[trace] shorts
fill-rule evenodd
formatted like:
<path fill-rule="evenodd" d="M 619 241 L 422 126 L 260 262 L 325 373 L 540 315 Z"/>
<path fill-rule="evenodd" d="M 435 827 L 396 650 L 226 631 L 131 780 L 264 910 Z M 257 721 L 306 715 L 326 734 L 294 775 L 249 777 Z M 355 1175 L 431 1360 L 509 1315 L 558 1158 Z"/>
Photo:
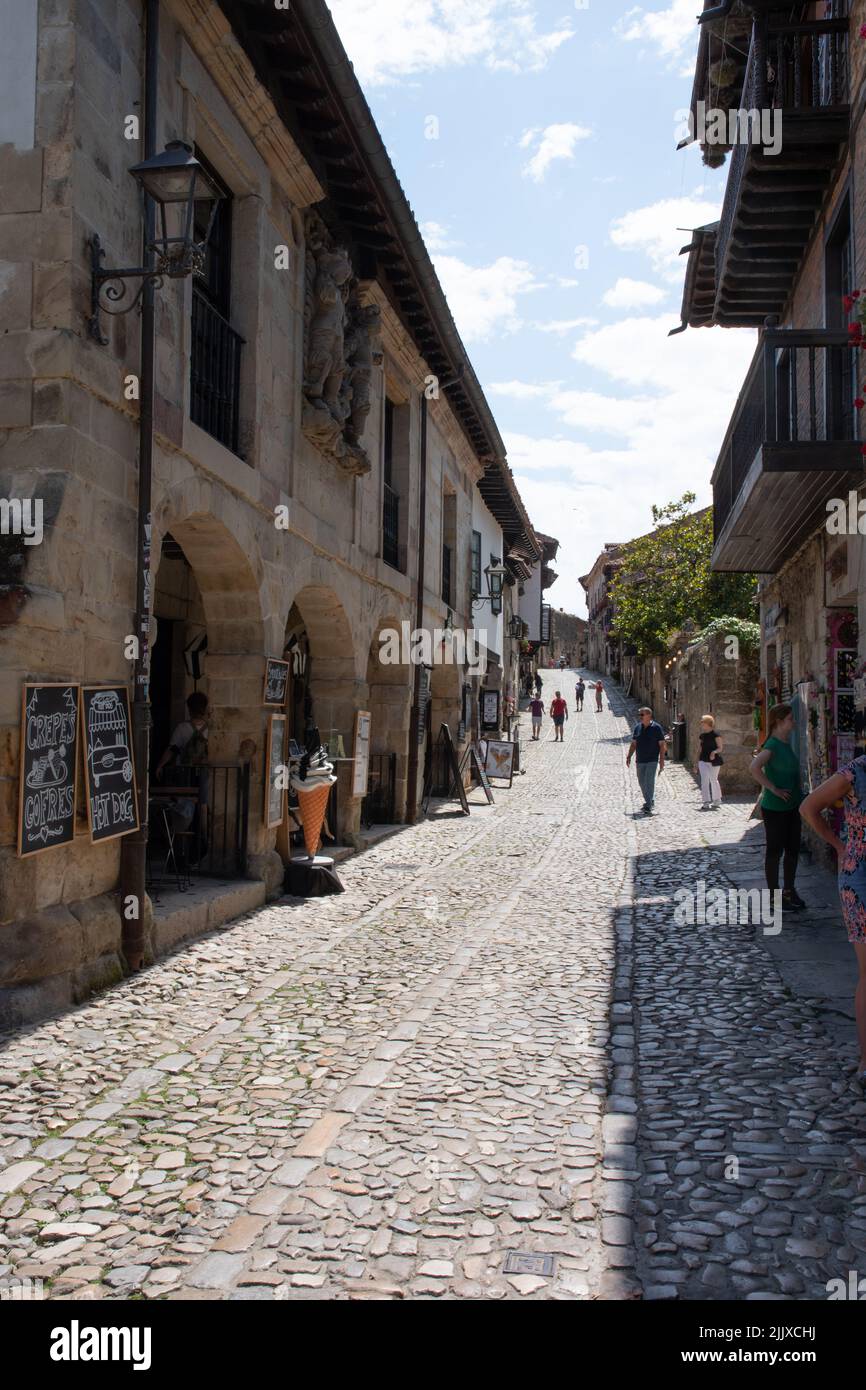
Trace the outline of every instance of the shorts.
<path fill-rule="evenodd" d="M 557 717 L 553 717 L 554 726 L 558 728 L 564 726 L 564 716 Z"/>
<path fill-rule="evenodd" d="M 542 723 L 542 718 L 532 718 L 532 727 L 533 731 L 537 731 L 541 729 Z"/>

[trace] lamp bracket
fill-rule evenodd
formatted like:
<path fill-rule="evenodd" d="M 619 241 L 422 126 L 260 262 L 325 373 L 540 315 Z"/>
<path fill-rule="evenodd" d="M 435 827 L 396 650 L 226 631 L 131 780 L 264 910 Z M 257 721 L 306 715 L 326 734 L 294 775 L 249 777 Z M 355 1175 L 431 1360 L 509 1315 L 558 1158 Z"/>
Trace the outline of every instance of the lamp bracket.
<path fill-rule="evenodd" d="M 98 235 L 94 233 L 89 242 L 91 253 L 91 314 L 88 320 L 88 330 L 91 337 L 102 346 L 108 345 L 109 340 L 102 332 L 100 317 L 103 312 L 113 316 L 123 315 L 133 309 L 139 301 L 146 285 L 158 288 L 162 285 L 163 276 L 159 269 L 143 267 L 104 269 L 102 263 L 105 253 Z M 131 298 L 124 282 L 133 279 L 139 279 L 141 283 Z M 115 308 L 108 307 L 111 303 L 119 306 Z"/>

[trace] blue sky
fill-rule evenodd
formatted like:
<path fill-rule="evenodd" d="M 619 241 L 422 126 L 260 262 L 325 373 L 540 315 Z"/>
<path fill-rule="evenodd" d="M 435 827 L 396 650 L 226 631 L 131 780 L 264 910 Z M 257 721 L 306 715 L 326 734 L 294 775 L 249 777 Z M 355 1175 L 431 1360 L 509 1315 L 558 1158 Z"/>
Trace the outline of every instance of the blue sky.
<path fill-rule="evenodd" d="M 725 174 L 706 170 L 695 147 L 677 152 L 697 41 L 698 0 L 652 0 L 641 7 L 619 0 L 559 3 L 555 0 L 331 0 L 331 10 L 425 238 L 469 354 L 496 416 L 522 494 L 535 526 L 562 542 L 551 601 L 573 613 L 586 611 L 579 582 L 605 541 L 625 540 L 650 528 L 652 502 L 663 504 L 689 488 L 705 503 L 716 454 L 754 347 L 752 332 L 714 328 L 666 337 L 678 320 L 685 260 L 677 255 L 691 228 L 718 217 Z"/>

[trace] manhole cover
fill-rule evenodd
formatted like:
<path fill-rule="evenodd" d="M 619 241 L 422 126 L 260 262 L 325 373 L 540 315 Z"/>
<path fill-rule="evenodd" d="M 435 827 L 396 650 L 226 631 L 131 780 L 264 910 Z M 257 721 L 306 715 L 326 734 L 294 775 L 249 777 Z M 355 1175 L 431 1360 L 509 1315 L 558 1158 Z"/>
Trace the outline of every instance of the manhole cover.
<path fill-rule="evenodd" d="M 513 1252 L 508 1252 L 503 1267 L 503 1273 L 522 1274 L 531 1274 L 541 1276 L 553 1276 L 555 1269 L 555 1257 L 550 1254 L 544 1254 Z"/>

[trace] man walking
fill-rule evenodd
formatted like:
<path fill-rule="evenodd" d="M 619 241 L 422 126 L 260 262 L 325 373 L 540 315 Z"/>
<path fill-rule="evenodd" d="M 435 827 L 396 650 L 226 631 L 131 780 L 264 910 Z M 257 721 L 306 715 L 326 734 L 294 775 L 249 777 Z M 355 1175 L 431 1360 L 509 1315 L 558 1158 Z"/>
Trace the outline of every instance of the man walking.
<path fill-rule="evenodd" d="M 550 711 L 553 720 L 555 733 L 554 741 L 564 741 L 563 737 L 564 733 L 564 722 L 568 715 L 566 701 L 561 697 L 561 693 L 558 689 L 555 693 L 555 697 L 551 704 Z"/>
<path fill-rule="evenodd" d="M 576 708 L 578 712 L 582 712 L 585 692 L 585 684 L 581 676 L 575 688 Z"/>
<path fill-rule="evenodd" d="M 597 681 L 595 686 L 596 696 L 596 709 L 597 713 L 602 712 L 603 693 L 604 689 L 601 681 Z"/>
<path fill-rule="evenodd" d="M 659 723 L 653 719 L 653 711 L 647 707 L 639 709 L 639 723 L 635 726 L 627 757 L 627 766 L 631 764 L 632 757 L 636 757 L 636 769 L 639 786 L 644 799 L 644 813 L 651 816 L 654 812 L 655 783 L 657 772 L 663 772 L 666 754 L 666 743 L 664 731 Z"/>
<path fill-rule="evenodd" d="M 532 730 L 532 741 L 537 741 L 539 740 L 544 712 L 544 704 L 539 695 L 535 695 L 530 702 L 530 707 Z"/>

